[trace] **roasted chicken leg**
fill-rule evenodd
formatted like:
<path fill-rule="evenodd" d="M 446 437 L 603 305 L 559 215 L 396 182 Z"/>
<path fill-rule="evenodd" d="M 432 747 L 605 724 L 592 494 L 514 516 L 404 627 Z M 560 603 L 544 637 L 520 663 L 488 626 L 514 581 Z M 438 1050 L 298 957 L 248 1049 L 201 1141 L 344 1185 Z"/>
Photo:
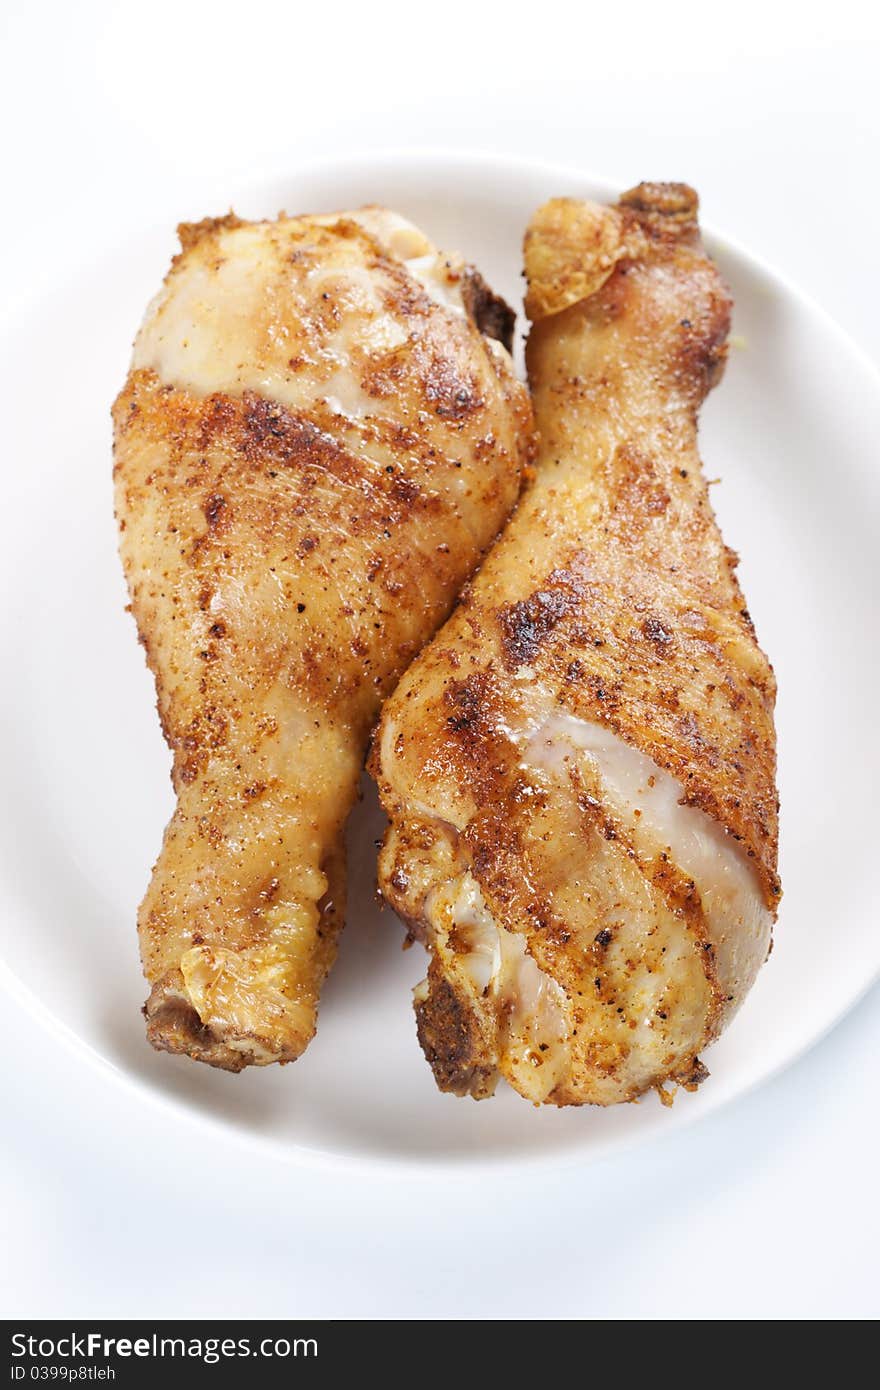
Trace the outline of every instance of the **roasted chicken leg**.
<path fill-rule="evenodd" d="M 313 1035 L 320 987 L 335 954 L 344 890 L 342 835 L 379 703 L 440 621 L 514 503 L 531 437 L 531 410 L 507 355 L 513 316 L 461 259 L 440 254 L 413 225 L 375 207 L 350 214 L 246 223 L 232 216 L 180 228 L 182 248 L 136 339 L 132 369 L 114 408 L 116 508 L 132 608 L 156 683 L 178 802 L 138 918 L 142 959 L 151 990 L 145 1010 L 151 1043 L 227 1069 L 297 1058 Z"/>
<path fill-rule="evenodd" d="M 535 480 L 451 619 L 412 666 L 383 710 L 372 763 L 391 822 L 379 865 L 382 893 L 431 951 L 427 980 L 415 991 L 419 1038 L 441 1089 L 480 1097 L 491 1094 L 500 1076 L 533 1102 L 610 1104 L 677 1080 L 691 1087 L 707 1074 L 697 1055 L 733 1016 L 768 952 L 778 898 L 773 674 L 757 643 L 735 572 L 736 558 L 720 538 L 697 454 L 697 410 L 724 363 L 730 311 L 729 295 L 699 242 L 695 194 L 683 185 L 641 185 L 610 209 L 561 198 L 538 211 L 526 237 L 527 311 L 534 322 L 526 353 L 540 443 Z"/>

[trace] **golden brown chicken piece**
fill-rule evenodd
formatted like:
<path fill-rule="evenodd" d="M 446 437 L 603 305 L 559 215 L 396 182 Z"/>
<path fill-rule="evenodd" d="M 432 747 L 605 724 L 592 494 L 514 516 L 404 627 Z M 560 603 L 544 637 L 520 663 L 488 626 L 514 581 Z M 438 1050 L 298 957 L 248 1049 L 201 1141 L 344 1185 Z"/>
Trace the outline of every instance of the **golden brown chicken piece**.
<path fill-rule="evenodd" d="M 536 478 L 451 619 L 412 666 L 383 710 L 372 763 L 391 822 L 379 865 L 381 890 L 432 953 L 427 978 L 415 993 L 419 1036 L 440 1088 L 479 1097 L 492 1093 L 499 1075 L 534 1102 L 610 1104 L 675 1079 L 692 1086 L 707 1073 L 697 1058 L 741 1003 L 768 951 L 778 897 L 773 674 L 758 646 L 735 574 L 736 557 L 723 544 L 713 515 L 695 444 L 698 409 L 723 366 L 730 310 L 728 293 L 699 243 L 694 192 L 680 185 L 641 185 L 612 209 L 557 199 L 537 212 L 526 237 L 527 308 L 534 323 L 526 353 L 540 442 Z"/>
<path fill-rule="evenodd" d="M 182 248 L 137 338 L 131 374 L 114 407 L 116 508 L 133 611 L 157 686 L 160 717 L 174 756 L 173 777 L 178 803 L 139 916 L 142 959 L 151 990 L 145 1011 L 151 1043 L 229 1069 L 298 1057 L 313 1035 L 320 987 L 335 954 L 344 896 L 343 831 L 380 701 L 439 622 L 514 503 L 530 439 L 531 411 L 500 338 L 510 337 L 513 316 L 459 258 L 441 255 L 415 227 L 383 209 L 246 224 L 233 216 L 180 228 Z"/>

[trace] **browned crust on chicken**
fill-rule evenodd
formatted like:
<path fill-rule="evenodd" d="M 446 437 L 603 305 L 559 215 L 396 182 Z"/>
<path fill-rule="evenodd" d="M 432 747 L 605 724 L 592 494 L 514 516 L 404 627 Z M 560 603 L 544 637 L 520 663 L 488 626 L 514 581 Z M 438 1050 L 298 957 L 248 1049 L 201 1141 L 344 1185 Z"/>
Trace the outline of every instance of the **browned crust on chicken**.
<path fill-rule="evenodd" d="M 228 1038 L 219 1036 L 215 1030 L 203 1024 L 196 1010 L 180 992 L 184 987 L 183 978 L 179 971 L 170 971 L 154 984 L 143 1009 L 146 1022 L 147 1039 L 156 1050 L 185 1055 L 192 1059 L 206 1063 L 220 1069 L 236 1073 L 244 1069 L 249 1063 L 257 1060 L 262 1050 L 255 1038 L 255 1050 L 248 1054 L 246 1037 L 237 1038 L 242 1050 L 236 1052 L 230 1047 Z"/>
<path fill-rule="evenodd" d="M 737 556 L 721 539 L 698 460 L 675 462 L 627 439 L 600 463 L 602 504 L 593 529 L 604 537 L 601 553 L 588 546 L 574 550 L 523 603 L 498 609 L 497 619 L 510 634 L 505 654 L 516 661 L 516 641 L 532 644 L 542 675 L 565 689 L 567 709 L 581 717 L 601 720 L 685 784 L 689 802 L 714 816 L 746 849 L 760 873 L 768 908 L 778 902 L 778 806 L 772 714 L 776 692 L 773 670 L 756 644 L 754 628 L 736 576 Z M 728 292 L 698 242 L 697 196 L 687 185 L 642 183 L 620 199 L 622 256 L 611 276 L 589 302 L 570 306 L 568 320 L 544 322 L 538 314 L 526 349 L 529 361 L 540 355 L 546 333 L 577 336 L 586 326 L 610 324 L 625 316 L 645 270 L 665 263 L 678 282 L 637 333 L 653 333 L 669 395 L 670 422 L 680 411 L 695 416 L 707 392 L 719 381 L 726 357 L 731 305 Z M 626 399 L 628 363 L 604 361 L 600 379 L 535 384 L 537 406 L 546 423 L 552 391 L 553 417 L 564 421 L 567 396 L 574 410 L 595 396 Z M 545 422 L 544 456 L 554 442 Z M 701 555 L 698 568 L 688 562 L 693 553 Z"/>
<path fill-rule="evenodd" d="M 501 343 L 509 353 L 513 351 L 513 339 L 516 316 L 514 311 L 503 298 L 494 293 L 478 271 L 471 267 L 465 273 L 463 285 L 463 297 L 466 308 L 480 332 L 484 335 Z"/>
<path fill-rule="evenodd" d="M 252 337 L 275 372 L 278 342 L 286 343 L 281 369 L 300 409 L 253 390 L 200 392 L 164 381 L 152 368 L 133 369 L 114 406 L 116 503 L 131 604 L 157 689 L 159 714 L 171 749 L 178 805 L 139 916 L 142 957 L 151 992 L 145 1010 L 152 1045 L 229 1069 L 298 1057 L 312 1035 L 321 983 L 332 963 L 344 911 L 342 834 L 356 791 L 365 745 L 382 699 L 449 606 L 515 500 L 521 468 L 531 449 L 531 410 L 508 360 L 486 343 L 471 318 L 447 312 L 371 232 L 352 219 L 282 219 L 255 227 L 231 215 L 180 227 L 182 249 L 168 280 L 198 273 L 198 296 L 211 298 L 213 277 L 239 252 L 239 231 L 272 263 L 267 293 L 244 308 L 253 318 Z M 349 419 L 329 399 L 335 389 L 349 389 L 362 405 Z M 343 385 L 325 381 L 330 350 Z M 358 337 L 360 321 L 376 331 L 375 342 Z"/>
<path fill-rule="evenodd" d="M 371 426 L 371 446 L 381 458 L 372 463 L 335 437 L 332 420 L 301 416 L 248 391 L 239 400 L 222 394 L 202 399 L 163 385 L 152 372 L 133 371 L 113 407 L 118 452 L 129 442 L 164 440 L 160 458 L 136 486 L 146 498 L 162 497 L 168 537 L 178 537 L 177 554 L 196 612 L 184 614 L 192 637 L 198 633 L 198 701 L 172 704 L 167 686 L 159 689 L 159 707 L 165 734 L 175 755 L 174 786 L 192 781 L 228 739 L 228 662 L 248 664 L 251 679 L 265 683 L 280 678 L 291 657 L 291 639 L 296 640 L 297 677 L 326 712 L 346 706 L 346 716 L 362 730 L 419 644 L 401 594 L 412 594 L 430 554 L 429 592 L 452 593 L 468 537 L 469 519 L 452 515 L 442 493 L 460 471 L 460 460 L 441 455 L 432 442 L 421 449 L 412 430 L 378 421 Z M 212 618 L 211 603 L 218 588 L 243 560 L 281 548 L 287 551 L 290 630 L 259 651 L 243 651 L 234 628 Z M 354 634 L 342 653 L 335 630 L 310 621 L 307 601 L 300 606 L 295 589 L 327 593 L 339 561 L 327 537 L 346 537 L 346 550 L 360 550 L 360 572 L 352 583 Z M 484 413 L 441 364 L 429 360 L 424 380 L 438 416 L 449 414 L 461 428 L 470 413 Z M 504 507 L 516 459 L 496 454 L 504 469 L 486 467 L 474 482 L 474 499 L 491 514 Z M 362 642 L 376 646 L 376 636 L 358 637 L 357 625 L 378 623 L 389 650 L 364 689 Z M 133 579 L 133 603 L 161 588 L 153 573 Z M 154 634 L 144 629 L 140 637 L 151 662 Z M 139 495 L 128 485 L 125 505 L 136 507 Z M 266 787 L 245 789 L 249 800 L 259 799 Z M 415 466 L 382 463 L 405 455 Z M 246 534 L 248 557 L 233 551 Z M 432 544 L 438 523 L 446 540 Z"/>
<path fill-rule="evenodd" d="M 425 998 L 416 1000 L 415 1008 L 418 1039 L 427 1061 L 432 1068 L 439 1089 L 461 1096 L 470 1094 L 476 1098 L 483 1098 L 493 1094 L 497 1080 L 497 1071 L 492 1059 L 491 1038 L 493 1030 L 482 1026 L 470 1000 L 461 996 L 433 963 L 430 967 L 429 989 Z"/>
<path fill-rule="evenodd" d="M 416 661 L 385 708 L 371 764 L 392 823 L 379 866 L 381 891 L 435 951 L 422 1016 L 444 980 L 438 1015 L 455 1026 L 433 1028 L 427 1049 L 439 1086 L 460 1092 L 479 1065 L 504 1067 L 503 1048 L 475 1054 L 464 1011 L 478 1019 L 485 1009 L 475 993 L 463 1004 L 455 932 L 441 939 L 430 915 L 437 886 L 467 874 L 475 881 L 497 927 L 527 939 L 529 956 L 565 993 L 572 1059 L 570 1069 L 544 1098 L 558 1104 L 625 1099 L 671 1078 L 693 1086 L 703 1074 L 697 1056 L 741 1001 L 722 968 L 698 889 L 666 854 L 648 856 L 573 759 L 564 769 L 565 791 L 534 776 L 512 731 L 559 714 L 613 734 L 680 782 L 684 801 L 717 822 L 750 863 L 766 910 L 775 916 L 778 898 L 773 671 L 757 644 L 730 552 L 718 531 L 696 449 L 696 413 L 723 368 L 731 307 L 729 294 L 698 240 L 696 195 L 685 185 L 642 184 L 611 210 L 560 198 L 539 211 L 526 236 L 527 305 L 534 322 L 526 354 L 541 441 L 535 472 L 514 516 L 450 620 Z M 649 1024 L 658 1065 L 634 1087 L 623 1079 L 633 1058 L 633 1030 L 643 1026 L 630 981 L 667 971 L 671 983 Z M 648 891 L 664 919 L 633 956 L 621 955 L 630 903 Z M 674 939 L 687 942 L 677 974 L 667 966 Z M 607 885 L 619 878 L 619 904 Z"/>

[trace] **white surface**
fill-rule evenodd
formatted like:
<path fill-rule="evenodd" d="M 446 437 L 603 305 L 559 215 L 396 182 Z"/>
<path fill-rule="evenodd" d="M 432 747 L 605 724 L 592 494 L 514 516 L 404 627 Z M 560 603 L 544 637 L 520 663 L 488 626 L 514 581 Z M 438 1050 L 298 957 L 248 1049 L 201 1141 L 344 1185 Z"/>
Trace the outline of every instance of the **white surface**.
<path fill-rule="evenodd" d="M 875 1313 L 877 1119 L 869 1101 L 880 1022 L 876 992 L 821 1048 L 765 1089 L 704 1124 L 609 1163 L 541 1178 L 462 1181 L 359 1179 L 294 1171 L 140 1103 L 85 1068 L 6 1000 L 0 1026 L 7 1057 L 4 1248 L 13 1255 L 7 1311 L 48 1314 L 211 1313 L 659 1316 L 704 1315 L 837 1316 Z M 51 257 L 42 284 L 53 282 L 89 230 L 95 265 L 114 269 L 111 249 L 134 219 L 163 227 L 169 206 L 190 216 L 221 174 L 238 187 L 254 162 L 264 166 L 347 148 L 427 141 L 523 150 L 601 170 L 622 185 L 640 176 L 685 176 L 700 187 L 707 219 L 744 240 L 815 294 L 875 355 L 879 346 L 868 235 L 880 209 L 868 166 L 878 127 L 872 80 L 877 55 L 836 6 L 833 35 L 822 33 L 803 6 L 793 31 L 766 18 L 756 38 L 741 7 L 733 33 L 707 32 L 704 8 L 639 29 L 637 5 L 628 12 L 625 56 L 617 27 L 583 19 L 581 34 L 521 15 L 501 34 L 468 12 L 466 43 L 452 5 L 410 51 L 413 28 L 359 19 L 334 27 L 257 4 L 249 8 L 246 29 L 220 4 L 196 18 L 171 6 L 103 19 L 87 5 L 68 21 L 59 9 L 51 53 L 44 42 L 46 19 L 13 17 L 10 71 L 3 84 L 6 128 L 17 132 L 5 169 L 18 216 L 3 227 L 14 267 L 8 306 L 40 292 L 40 278 L 22 260 Z M 36 748 L 30 811 L 44 818 L 48 844 L 64 816 L 85 845 L 91 816 L 87 785 L 74 807 L 57 795 L 67 768 L 39 762 L 43 728 L 62 717 L 72 674 L 61 669 L 9 749 Z M 64 296 L 44 304 L 46 333 L 19 348 L 44 372 L 47 416 L 52 410 L 52 380 L 83 347 L 78 325 L 64 322 Z M 837 904 L 836 883 L 858 867 L 846 808 L 829 805 L 816 889 Z M 167 1233 L 192 1233 L 199 1278 L 173 1258 L 177 1241 L 154 1238 L 157 1221 Z M 817 575 L 848 564 L 847 546 L 822 550 L 822 517 L 811 515 L 817 534 Z M 94 736 L 118 738 L 123 713 L 104 707 Z M 42 616 L 48 646 L 58 635 L 60 597 Z M 827 795 L 800 765 L 798 796 Z M 534 1262 L 512 1286 L 506 1270 L 525 1254 Z M 33 890 L 52 896 L 48 857 Z M 72 474 L 86 465 L 73 439 L 66 463 Z M 847 726 L 847 671 L 842 671 L 839 722 Z M 90 863 L 81 861 L 79 890 L 89 904 Z M 78 654 L 69 637 L 59 644 L 67 668 Z M 827 951 L 840 939 L 830 918 Z"/>

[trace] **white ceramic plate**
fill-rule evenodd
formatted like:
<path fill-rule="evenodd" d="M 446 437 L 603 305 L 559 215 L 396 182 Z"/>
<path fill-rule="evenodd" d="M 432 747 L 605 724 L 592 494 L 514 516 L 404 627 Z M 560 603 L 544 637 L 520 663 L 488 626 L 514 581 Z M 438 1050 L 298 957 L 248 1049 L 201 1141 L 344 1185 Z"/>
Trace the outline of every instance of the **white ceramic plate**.
<path fill-rule="evenodd" d="M 713 235 L 707 239 L 735 293 L 735 342 L 724 382 L 705 408 L 701 448 L 726 539 L 742 554 L 741 576 L 760 639 L 777 669 L 784 899 L 773 955 L 732 1028 L 705 1057 L 713 1075 L 697 1095 L 680 1094 L 671 1110 L 651 1098 L 617 1110 L 537 1111 L 506 1090 L 482 1105 L 438 1094 L 416 1042 L 409 990 L 424 972 L 421 948 L 401 952 L 402 929 L 374 900 L 374 846 L 383 824 L 370 789 L 350 828 L 350 915 L 336 968 L 325 990 L 318 1036 L 300 1063 L 231 1076 L 151 1051 L 144 1039 L 134 917 L 172 805 L 168 756 L 155 719 L 153 690 L 127 614 L 111 508 L 109 405 L 125 376 L 130 339 L 173 251 L 173 220 L 234 208 L 248 217 L 385 202 L 416 220 L 440 243 L 464 251 L 512 303 L 520 302 L 520 238 L 531 211 L 548 196 L 564 193 L 609 199 L 619 192 L 575 172 L 493 159 L 403 156 L 338 165 L 287 177 L 256 189 L 220 188 L 214 205 L 169 209 L 153 230 L 135 227 L 127 245 L 96 249 L 95 259 L 54 284 L 44 279 L 1 329 L 6 407 L 2 567 L 4 786 L 0 840 L 0 978 L 31 1001 L 35 1015 L 126 1084 L 300 1159 L 431 1168 L 582 1158 L 687 1124 L 784 1067 L 832 1025 L 876 977 L 880 964 L 875 855 L 877 629 L 871 599 L 877 528 L 880 378 L 828 318 L 769 271 Z"/>

